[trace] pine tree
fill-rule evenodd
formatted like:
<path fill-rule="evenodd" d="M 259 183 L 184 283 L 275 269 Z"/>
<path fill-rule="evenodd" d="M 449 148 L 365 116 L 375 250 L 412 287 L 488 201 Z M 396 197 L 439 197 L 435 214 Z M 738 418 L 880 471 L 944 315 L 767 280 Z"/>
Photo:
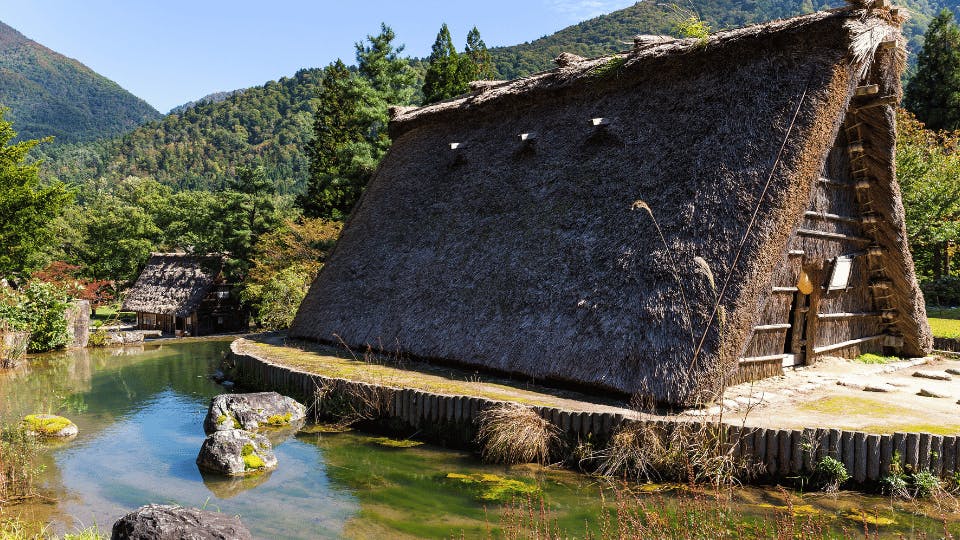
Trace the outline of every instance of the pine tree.
<path fill-rule="evenodd" d="M 468 34 L 466 45 L 463 56 L 467 61 L 465 68 L 467 81 L 480 80 L 490 80 L 496 78 L 496 72 L 493 63 L 492 57 L 487 48 L 485 42 L 481 39 L 479 30 L 474 26 Z"/>
<path fill-rule="evenodd" d="M 905 105 L 927 128 L 935 130 L 953 130 L 960 129 L 960 29 L 954 21 L 953 13 L 948 9 L 944 9 L 930 24 L 926 33 L 924 45 L 918 56 L 917 71 L 907 87 L 905 98 Z"/>
<path fill-rule="evenodd" d="M 447 25 L 444 23 L 439 31 L 428 60 L 428 65 L 424 80 L 423 91 L 425 104 L 434 103 L 462 94 L 468 89 L 469 73 L 464 70 L 463 60 L 469 67 L 470 59 L 466 56 L 460 57 L 456 51 Z"/>
<path fill-rule="evenodd" d="M 390 144 L 387 128 L 389 119 L 387 106 L 410 104 L 413 95 L 415 75 L 406 59 L 399 56 L 403 46 L 394 47 L 395 34 L 387 25 L 381 25 L 381 34 L 368 37 L 369 46 L 362 43 L 356 45 L 358 68 L 354 74 L 340 60 L 325 68 L 314 125 L 314 138 L 306 148 L 310 163 L 310 175 L 306 192 L 297 202 L 307 217 L 319 217 L 340 220 L 349 214 Z"/>

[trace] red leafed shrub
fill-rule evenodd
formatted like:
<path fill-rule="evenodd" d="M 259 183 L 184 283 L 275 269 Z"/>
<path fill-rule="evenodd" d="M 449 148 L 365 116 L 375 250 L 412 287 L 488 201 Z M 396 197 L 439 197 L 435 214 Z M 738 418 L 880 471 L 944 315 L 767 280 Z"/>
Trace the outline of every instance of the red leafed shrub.
<path fill-rule="evenodd" d="M 54 261 L 42 270 L 37 271 L 32 274 L 33 279 L 54 284 L 64 289 L 74 298 L 89 300 L 93 309 L 111 302 L 115 298 L 113 282 L 104 280 L 89 280 L 79 277 L 81 267 L 61 261 Z"/>

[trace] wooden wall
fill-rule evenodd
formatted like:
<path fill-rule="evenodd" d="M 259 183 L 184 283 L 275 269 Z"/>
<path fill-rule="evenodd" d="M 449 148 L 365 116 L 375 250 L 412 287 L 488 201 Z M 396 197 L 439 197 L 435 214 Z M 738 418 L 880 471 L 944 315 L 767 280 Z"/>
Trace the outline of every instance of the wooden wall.
<path fill-rule="evenodd" d="M 782 373 L 778 357 L 798 347 L 803 348 L 802 363 L 811 364 L 822 354 L 851 357 L 867 352 L 883 352 L 884 340 L 876 337 L 884 333 L 881 315 L 871 284 L 879 277 L 868 255 L 876 245 L 863 223 L 869 204 L 863 190 L 858 190 L 857 154 L 852 151 L 856 131 L 850 129 L 848 118 L 812 190 L 809 204 L 798 227 L 788 241 L 787 252 L 773 275 L 769 292 L 763 302 L 757 325 L 743 352 L 739 372 L 730 383 L 737 383 Z M 836 256 L 854 256 L 848 288 L 840 290 L 827 290 Z M 798 292 L 797 284 L 802 270 L 812 280 L 813 290 L 807 298 Z M 809 305 L 804 319 L 805 329 L 799 329 L 792 309 Z M 805 333 L 805 343 L 792 342 L 796 332 Z"/>

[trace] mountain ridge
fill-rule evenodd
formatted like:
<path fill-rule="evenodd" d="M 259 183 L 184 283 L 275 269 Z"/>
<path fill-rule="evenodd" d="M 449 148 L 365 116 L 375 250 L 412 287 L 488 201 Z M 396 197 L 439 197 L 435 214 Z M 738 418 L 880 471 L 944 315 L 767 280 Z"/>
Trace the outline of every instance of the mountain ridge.
<path fill-rule="evenodd" d="M 77 60 L 68 57 L 30 39 L 14 28 L 0 21 L 0 105 L 8 108 L 7 119 L 12 120 L 21 140 L 53 136 L 58 143 L 76 143 L 121 135 L 146 122 L 161 117 L 160 113 L 147 103 L 124 89 L 117 83 L 97 73 Z"/>

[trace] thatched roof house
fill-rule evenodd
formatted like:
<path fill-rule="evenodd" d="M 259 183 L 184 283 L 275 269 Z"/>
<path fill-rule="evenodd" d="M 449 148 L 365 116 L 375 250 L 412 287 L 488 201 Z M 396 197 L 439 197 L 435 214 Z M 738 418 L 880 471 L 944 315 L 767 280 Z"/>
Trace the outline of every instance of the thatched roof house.
<path fill-rule="evenodd" d="M 201 255 L 185 253 L 152 253 L 143 271 L 124 299 L 122 310 L 138 313 L 138 328 L 146 330 L 159 330 L 165 333 L 183 333 L 189 335 L 199 335 L 244 329 L 247 318 L 230 286 L 225 283 L 222 276 L 223 257 L 219 255 Z"/>
<path fill-rule="evenodd" d="M 639 39 L 631 52 L 590 60 L 563 54 L 557 69 L 510 82 L 480 85 L 468 96 L 413 110 L 395 110 L 391 128 L 394 144 L 349 219 L 337 245 L 300 308 L 289 334 L 296 337 L 401 351 L 415 356 L 623 392 L 648 394 L 663 402 L 689 403 L 732 382 L 780 373 L 784 365 L 811 363 L 820 355 L 881 351 L 920 356 L 931 348 L 931 338 L 906 241 L 903 209 L 894 171 L 895 110 L 905 58 L 897 8 L 847 8 L 718 33 L 707 39 Z"/>

